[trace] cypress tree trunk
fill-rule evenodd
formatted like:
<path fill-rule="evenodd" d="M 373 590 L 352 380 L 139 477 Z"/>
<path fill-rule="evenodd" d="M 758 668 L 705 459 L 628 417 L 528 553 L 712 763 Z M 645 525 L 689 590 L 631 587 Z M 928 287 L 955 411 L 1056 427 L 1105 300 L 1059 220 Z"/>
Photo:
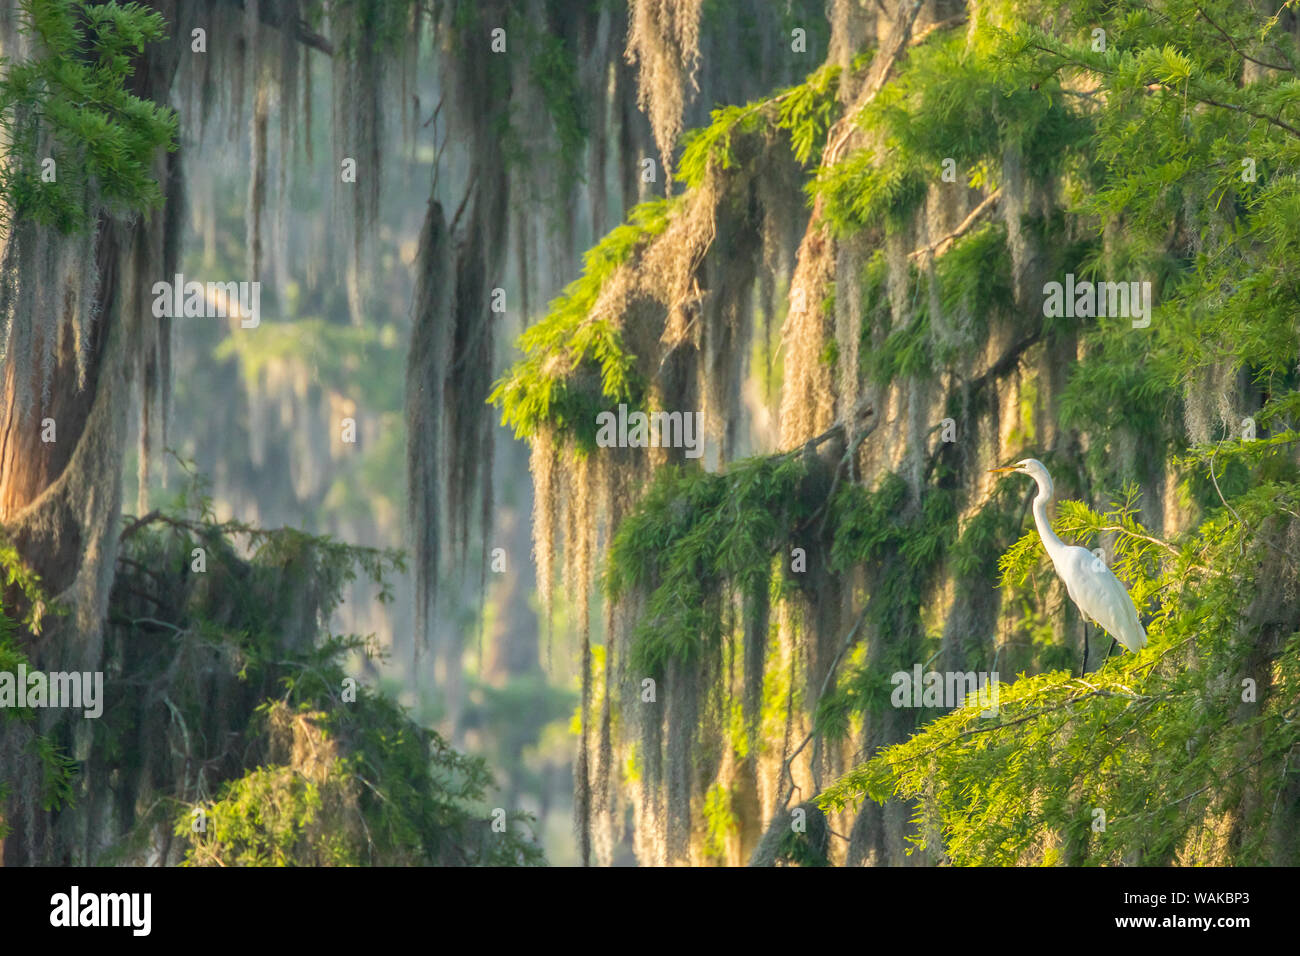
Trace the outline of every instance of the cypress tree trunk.
<path fill-rule="evenodd" d="M 94 228 L 93 257 L 98 279 L 91 308 L 79 303 L 89 347 L 83 376 L 79 374 L 74 336 L 64 333 L 72 315 L 15 317 L 39 329 L 60 329 L 55 364 L 29 404 L 19 401 L 18 376 L 29 373 L 20 356 L 5 363 L 0 421 L 0 529 L 14 544 L 22 561 L 41 577 L 45 592 L 70 609 L 66 617 L 49 619 L 39 635 L 25 635 L 31 666 L 51 670 L 101 670 L 104 652 L 101 625 L 113 576 L 130 384 L 141 370 L 153 388 L 170 372 L 166 367 L 166 329 L 145 329 L 145 323 L 164 322 L 138 306 L 148 301 L 139 283 L 173 271 L 176 250 L 162 248 L 175 191 L 170 179 L 179 175 L 175 154 L 155 158 L 155 173 L 167 199 L 162 207 L 127 224 L 101 216 Z M 79 860 L 88 828 L 73 810 L 59 815 L 44 811 L 30 785 L 12 792 L 2 814 L 12 829 L 2 848 L 6 866 Z M 173 24 L 168 41 L 148 45 L 138 57 L 128 91 L 141 98 L 165 105 L 181 50 L 188 47 L 190 33 L 176 20 L 192 5 L 168 0 L 146 3 Z M 13 780 L 41 779 L 42 767 L 27 745 L 33 731 L 10 720 L 0 727 L 0 752 Z M 55 709 L 43 709 L 38 722 L 40 733 L 66 742 L 73 754 L 89 745 L 89 730 Z M 9 242 L 37 243 L 39 227 L 17 223 Z M 9 249 L 22 262 L 23 249 Z"/>

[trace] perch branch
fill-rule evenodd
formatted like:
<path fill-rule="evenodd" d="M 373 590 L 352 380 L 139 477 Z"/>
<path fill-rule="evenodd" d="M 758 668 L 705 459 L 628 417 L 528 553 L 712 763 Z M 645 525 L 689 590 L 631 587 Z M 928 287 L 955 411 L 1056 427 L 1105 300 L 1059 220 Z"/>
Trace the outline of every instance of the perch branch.
<path fill-rule="evenodd" d="M 1001 198 L 1001 186 L 987 196 L 966 218 L 954 231 L 929 245 L 913 251 L 908 254 L 908 258 L 913 259 L 931 255 L 937 255 L 946 251 L 959 238 L 972 228 L 976 222 L 994 207 Z"/>

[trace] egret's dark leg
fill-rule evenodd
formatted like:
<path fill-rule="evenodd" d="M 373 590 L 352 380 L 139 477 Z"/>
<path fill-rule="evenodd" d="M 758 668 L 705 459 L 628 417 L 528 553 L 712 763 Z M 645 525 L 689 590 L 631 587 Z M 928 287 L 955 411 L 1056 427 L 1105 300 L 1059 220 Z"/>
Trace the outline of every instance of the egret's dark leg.
<path fill-rule="evenodd" d="M 1086 621 L 1083 624 L 1083 660 L 1080 677 L 1084 677 L 1087 672 L 1088 650 L 1088 627 Z"/>
<path fill-rule="evenodd" d="M 1105 658 L 1108 660 L 1117 645 L 1117 639 L 1112 636 L 1112 643 Z"/>

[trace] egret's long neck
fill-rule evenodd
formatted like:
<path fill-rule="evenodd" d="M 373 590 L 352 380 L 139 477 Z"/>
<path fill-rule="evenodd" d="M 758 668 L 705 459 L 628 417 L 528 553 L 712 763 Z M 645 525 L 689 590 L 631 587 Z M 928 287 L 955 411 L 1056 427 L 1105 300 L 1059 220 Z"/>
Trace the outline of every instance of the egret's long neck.
<path fill-rule="evenodd" d="M 1039 489 L 1033 503 L 1033 512 L 1036 525 L 1045 548 L 1054 561 L 1064 552 L 1066 546 L 1052 528 L 1047 513 L 1047 506 L 1053 495 L 1053 486 L 1050 478 L 1044 475 L 1033 475 Z"/>

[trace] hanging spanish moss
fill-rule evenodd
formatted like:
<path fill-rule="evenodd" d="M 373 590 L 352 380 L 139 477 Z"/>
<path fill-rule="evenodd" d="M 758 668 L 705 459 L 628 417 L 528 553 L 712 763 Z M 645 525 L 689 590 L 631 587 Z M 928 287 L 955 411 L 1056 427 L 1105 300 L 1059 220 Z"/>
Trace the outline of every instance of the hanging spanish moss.
<path fill-rule="evenodd" d="M 447 357 L 450 353 L 450 253 L 442 209 L 438 203 L 430 201 L 416 257 L 417 278 L 406 386 L 406 419 L 409 434 L 420 439 L 407 442 L 407 473 L 413 553 L 416 567 L 423 571 L 416 578 L 416 634 L 428 635 L 436 605 L 441 556 L 444 550 L 442 518 L 443 504 L 437 499 L 445 482 L 446 456 L 442 439 L 442 416 Z M 418 654 L 422 640 L 415 643 Z"/>
<path fill-rule="evenodd" d="M 178 249 L 185 202 L 180 151 L 168 151 L 178 130 L 170 112 L 155 105 L 167 101 L 178 62 L 187 64 L 180 97 L 214 104 L 236 140 L 249 131 L 252 163 L 248 199 L 248 268 L 257 279 L 268 258 L 265 208 L 287 192 L 282 163 L 278 191 L 273 157 L 271 113 L 280 105 L 282 140 L 292 128 L 296 86 L 283 105 L 268 47 L 284 47 L 274 28 L 283 27 L 294 43 L 327 50 L 330 45 L 302 24 L 297 5 L 213 3 L 181 5 L 174 25 L 141 8 L 122 13 L 145 52 L 128 67 L 140 71 L 130 88 L 140 100 L 120 88 L 91 92 L 88 101 L 117 103 L 117 168 L 98 178 L 82 174 L 81 156 L 40 126 L 39 112 L 17 113 L 16 171 L 44 156 L 57 160 L 58 187 L 31 193 L 5 192 L 21 202 L 6 209 L 0 277 L 6 433 L 16 438 L 0 449 L 0 513 L 6 545 L 11 543 L 49 593 L 20 606 L 26 631 L 41 636 L 29 656 L 33 668 L 96 671 L 120 648 L 104 629 L 117 548 L 123 462 L 134 389 L 140 390 L 139 510 L 146 510 L 151 461 L 166 438 L 171 372 L 171 317 L 156 315 L 154 283 L 178 273 Z M 6 806 L 4 823 L 22 832 L 25 849 L 14 860 L 89 858 L 103 850 L 102 838 L 85 834 L 107 818 L 67 813 L 55 834 L 43 806 L 50 794 L 19 796 L 17 816 Z M 4 734 L 1 748 L 22 758 L 4 762 L 26 779 L 51 780 L 28 736 Z M 52 710 L 41 728 L 80 754 L 92 746 L 84 726 L 55 728 Z M 195 107 L 183 136 L 196 142 L 209 111 Z M 189 56 L 192 30 L 201 26 L 213 46 L 195 56 Z M 10 35 L 14 11 L 4 10 L 4 51 L 15 55 L 22 46 Z M 315 613 L 300 605 L 298 623 L 317 637 Z M 41 610 L 56 603 L 70 614 L 53 619 Z M 93 82 L 113 84 L 111 69 L 95 71 Z M 36 88 L 42 96 L 63 95 L 56 85 Z M 286 56 L 295 79 L 302 61 Z M 28 194 L 35 197 L 37 214 L 22 204 Z M 164 25 L 181 39 L 164 42 Z M 49 55 L 36 44 L 28 55 Z M 9 575 L 30 571 L 6 565 Z"/>
<path fill-rule="evenodd" d="M 370 234 L 376 219 L 383 176 L 384 106 L 388 85 L 395 80 L 387 75 L 391 56 L 387 51 L 404 45 L 410 14 L 405 5 L 386 3 L 376 0 L 363 1 L 330 7 L 330 31 L 340 55 L 333 57 L 332 132 L 336 165 L 351 164 L 356 173 L 347 197 L 340 197 L 345 223 L 350 224 L 351 247 L 346 269 L 348 300 L 353 322 L 361 325 L 364 315 L 364 278 Z"/>
<path fill-rule="evenodd" d="M 91 670 L 101 651 L 102 626 L 113 576 L 117 516 L 130 389 L 123 357 L 134 355 L 138 340 L 137 324 L 124 319 L 148 300 L 138 285 L 136 250 L 130 248 L 130 232 L 113 223 L 105 227 L 102 248 L 124 250 L 106 263 L 101 280 L 120 287 L 120 299 L 109 304 L 110 312 L 99 316 L 102 339 L 96 344 L 97 359 L 118 358 L 117 373 L 98 375 L 95 381 L 95 396 L 82 425 L 82 437 L 62 468 L 33 500 L 4 511 L 5 536 L 36 553 L 51 556 L 34 567 L 50 591 L 50 599 L 72 610 L 70 619 L 53 626 L 60 631 L 70 627 L 81 637 L 73 644 L 51 640 L 47 645 L 51 660 L 40 660 L 40 666 L 52 669 Z M 18 461 L 5 462 L 7 475 L 21 470 Z M 64 420 L 65 427 L 75 424 L 68 415 Z M 77 534 L 79 541 L 66 540 L 68 534 Z"/>
<path fill-rule="evenodd" d="M 163 315 L 154 323 L 142 323 L 140 348 L 137 512 L 143 514 L 149 509 L 148 493 L 153 465 L 161 449 L 167 447 L 172 383 L 173 328 L 172 317 Z M 158 275 L 174 276 L 179 270 L 182 222 L 187 199 L 183 175 L 182 155 L 178 149 L 159 164 L 159 181 L 165 184 L 164 207 L 152 215 L 138 234 L 134 262 L 137 272 L 134 288 L 139 299 L 129 304 L 133 308 L 147 308 L 153 313 L 152 302 L 143 299 Z"/>
<path fill-rule="evenodd" d="M 572 268 L 577 215 L 570 198 L 587 193 L 576 173 L 585 142 L 589 143 L 591 195 L 598 196 L 613 158 L 606 155 L 607 124 L 584 120 L 583 103 L 605 103 L 612 95 L 608 80 L 611 34 L 621 22 L 618 12 L 606 9 L 559 18 L 546 4 L 529 3 L 520 9 L 496 2 L 444 13 L 436 28 L 441 97 L 432 116 L 438 160 L 432 193 L 453 212 L 447 227 L 451 287 L 441 319 L 446 348 L 421 353 L 425 368 L 408 368 L 408 440 L 438 449 L 438 481 L 412 480 L 412 515 L 438 513 L 440 557 L 432 556 L 433 540 L 417 550 L 416 575 L 429 598 L 435 589 L 451 593 L 477 568 L 480 593 L 492 510 L 490 477 L 496 440 L 483 386 L 496 368 L 497 325 L 526 314 L 536 288 L 549 293 L 546 277 Z M 506 28 L 511 58 L 493 59 L 479 49 L 493 28 Z M 438 383 L 438 410 L 414 412 L 415 394 Z M 538 540 L 537 569 L 539 582 L 551 582 L 550 552 Z M 603 229 L 604 208 L 596 201 L 582 232 Z M 525 217 L 523 200 L 550 205 L 557 214 Z M 517 151 L 551 156 L 554 163 L 511 162 Z M 534 450 L 538 497 L 546 498 L 545 468 Z M 453 641 L 442 650 L 453 661 L 460 648 Z M 549 608 L 551 585 L 542 584 L 542 602 Z M 579 60 L 577 69 L 564 66 L 569 56 Z M 431 639 L 426 623 L 419 641 Z M 513 201 L 521 212 L 507 215 Z M 612 105 L 603 111 L 612 123 Z"/>
<path fill-rule="evenodd" d="M 699 814 L 694 763 L 699 742 L 730 719 L 717 682 L 723 668 L 722 644 L 705 664 L 661 673 L 656 707 L 641 704 L 645 674 L 629 665 L 634 604 L 607 609 L 602 701 L 596 702 L 585 606 L 591 592 L 591 556 L 605 552 L 594 529 L 626 514 L 643 482 L 635 477 L 689 461 L 678 448 L 588 450 L 594 425 L 569 413 L 560 428 L 533 417 L 533 393 L 558 387 L 575 410 L 615 399 L 698 415 L 702 459 L 712 468 L 731 458 L 745 433 L 742 389 L 757 324 L 755 290 L 778 280 L 786 286 L 800 209 L 798 165 L 783 124 L 807 121 L 803 111 L 777 112 L 793 93 L 714 117 L 714 127 L 689 144 L 682 162 L 688 192 L 672 202 L 649 203 L 633 212 L 630 223 L 614 231 L 588 259 L 587 274 L 553 304 L 528 358 L 496 390 L 510 423 L 531 436 L 535 490 L 535 553 L 543 605 L 549 616 L 556 579 L 551 561 L 562 555 L 565 592 L 578 617 L 583 728 L 575 772 L 575 803 L 581 859 L 611 860 L 618 829 L 615 816 L 625 784 L 612 770 L 623 759 L 635 759 L 640 776 L 639 795 L 632 800 L 637 851 L 646 862 L 689 863 Z M 582 355 L 550 349 L 541 331 L 570 321 L 599 334 L 613 353 L 632 356 L 618 386 L 610 380 L 611 352 L 603 353 L 604 373 Z M 630 757 L 616 733 L 618 726 L 636 730 L 635 757 Z M 835 88 L 820 79 L 807 92 L 810 107 Z M 586 461 L 589 454 L 605 462 L 598 479 Z M 630 708 L 643 716 L 632 724 L 617 716 Z M 748 700 L 759 697 L 751 672 Z M 816 118 L 806 135 L 817 136 Z"/>
<path fill-rule="evenodd" d="M 417 648 L 430 640 L 428 611 L 435 603 L 434 589 L 447 587 L 438 577 L 439 568 L 457 569 L 451 580 L 464 582 L 466 566 L 478 567 L 477 587 L 483 591 L 492 503 L 490 474 L 494 448 L 491 421 L 484 404 L 486 382 L 490 380 L 495 344 L 492 307 L 493 289 L 504 266 L 504 251 L 495 237 L 506 233 L 508 192 L 504 161 L 490 125 L 479 124 L 468 141 L 474 170 L 444 238 L 434 246 L 424 241 L 418 256 L 416 334 L 435 337 L 441 347 L 413 350 L 407 373 L 407 424 L 409 445 L 429 446 L 418 454 L 435 456 L 436 470 L 420 475 L 410 472 L 409 492 L 422 541 L 417 545 L 418 613 Z M 458 118 L 490 116 L 503 106 L 491 100 L 492 80 L 482 57 L 461 59 L 444 49 L 444 97 L 468 96 L 469 101 L 453 106 L 446 137 L 459 133 Z M 458 660 L 459 645 L 450 643 L 442 650 L 449 662 Z M 479 549 L 475 561 L 469 558 L 475 530 Z"/>
<path fill-rule="evenodd" d="M 0 320 L 3 324 L 3 357 L 28 356 L 27 362 L 7 361 L 12 379 L 5 389 L 13 404 L 28 414 L 35 406 L 48 407 L 51 394 L 51 380 L 59 353 L 66 344 L 75 360 L 72 367 L 80 386 L 84 387 L 99 283 L 95 268 L 83 269 L 83 263 L 94 262 L 95 231 L 87 230 L 69 238 L 52 227 L 31 222 L 17 223 L 6 244 L 0 266 Z"/>
<path fill-rule="evenodd" d="M 700 16 L 703 0 L 631 0 L 626 52 L 627 61 L 638 66 L 638 103 L 649 117 L 665 174 L 669 184 L 675 145 L 682 129 L 683 112 L 691 91 L 697 88 L 696 75 L 699 64 Z"/>

